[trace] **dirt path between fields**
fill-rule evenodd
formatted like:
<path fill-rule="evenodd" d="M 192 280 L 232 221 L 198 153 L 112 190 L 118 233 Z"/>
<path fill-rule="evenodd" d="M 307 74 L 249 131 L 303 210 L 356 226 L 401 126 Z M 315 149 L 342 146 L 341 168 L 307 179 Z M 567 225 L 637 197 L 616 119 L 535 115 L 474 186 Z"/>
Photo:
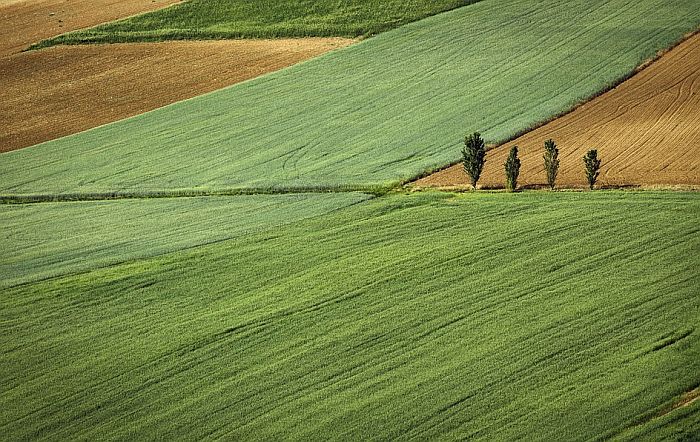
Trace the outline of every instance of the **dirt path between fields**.
<path fill-rule="evenodd" d="M 521 162 L 519 185 L 528 186 L 544 185 L 546 181 L 542 158 L 544 141 L 553 138 L 559 147 L 561 162 L 557 185 L 563 187 L 585 187 L 582 158 L 587 150 L 596 148 L 602 161 L 602 169 L 598 183 L 604 186 L 666 186 L 700 186 L 700 34 L 696 34 L 614 89 L 585 104 L 568 114 L 488 152 L 486 164 L 478 185 L 486 187 L 504 187 L 504 162 L 512 145 L 518 145 Z M 415 185 L 437 187 L 468 186 L 468 180 L 460 163 L 417 181 Z"/>
<path fill-rule="evenodd" d="M 178 101 L 228 86 L 288 66 L 331 50 L 351 44 L 355 40 L 336 38 L 310 38 L 306 39 L 228 41 L 204 42 L 200 41 L 51 47 L 44 50 L 25 52 L 0 59 L 0 114 L 4 123 L 0 126 L 0 152 L 22 148 L 135 115 Z"/>
<path fill-rule="evenodd" d="M 98 24 L 162 8 L 180 2 L 180 0 L 0 0 L 0 57 L 20 52 L 31 44 L 50 37 L 78 29 L 94 26 Z"/>

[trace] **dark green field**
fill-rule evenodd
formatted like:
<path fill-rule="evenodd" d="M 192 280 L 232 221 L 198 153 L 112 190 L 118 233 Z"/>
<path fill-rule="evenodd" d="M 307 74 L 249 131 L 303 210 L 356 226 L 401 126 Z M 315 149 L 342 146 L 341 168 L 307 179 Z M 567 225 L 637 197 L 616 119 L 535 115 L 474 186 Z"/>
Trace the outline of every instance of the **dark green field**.
<path fill-rule="evenodd" d="M 3 289 L 0 298 L 1 397 L 0 422 L 5 439 L 91 439 L 176 438 L 277 439 L 442 438 L 578 440 L 635 436 L 655 440 L 662 436 L 697 435 L 699 403 L 653 418 L 700 384 L 700 225 L 700 199 L 696 193 L 610 192 L 528 192 L 520 194 L 395 194 L 283 226 L 264 228 L 219 242 Z M 141 210 L 141 202 L 123 201 L 117 216 L 126 218 L 130 209 Z M 50 214 L 61 207 L 41 203 L 32 209 Z M 118 254 L 119 244 L 93 240 Z M 59 222 L 68 227 L 76 223 L 65 212 Z M 218 223 L 233 226 L 242 221 L 234 216 Z M 61 245 L 48 240 L 54 254 L 61 255 Z"/>
<path fill-rule="evenodd" d="M 49 39 L 34 46 L 38 48 L 59 44 L 105 43 L 199 39 L 264 38 L 327 36 L 358 37 L 373 35 L 425 17 L 473 3 L 478 0 L 313 0 L 271 0 L 259 1 L 203 0 L 191 0 L 169 8 Z"/>

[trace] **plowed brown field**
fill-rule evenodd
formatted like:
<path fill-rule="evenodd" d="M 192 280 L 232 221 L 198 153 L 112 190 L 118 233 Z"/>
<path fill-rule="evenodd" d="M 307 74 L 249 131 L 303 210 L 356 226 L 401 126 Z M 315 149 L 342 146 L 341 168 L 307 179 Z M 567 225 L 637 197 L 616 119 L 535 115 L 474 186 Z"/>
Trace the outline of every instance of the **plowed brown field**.
<path fill-rule="evenodd" d="M 161 8 L 178 2 L 181 0 L 0 0 L 0 56 L 8 55 L 19 52 L 31 44 L 46 38 L 74 30 L 92 26 L 105 22 Z"/>
<path fill-rule="evenodd" d="M 486 164 L 479 184 L 484 187 L 504 187 L 503 164 L 512 145 L 517 145 L 522 164 L 518 185 L 543 186 L 546 182 L 542 158 L 544 141 L 551 138 L 558 144 L 561 162 L 557 185 L 563 187 L 584 187 L 585 183 L 582 158 L 587 150 L 597 148 L 602 161 L 602 168 L 598 183 L 603 186 L 700 185 L 700 34 L 696 34 L 664 55 L 658 60 L 612 90 L 583 105 L 570 113 L 488 152 Z M 461 163 L 415 182 L 416 186 L 466 186 L 468 182 Z"/>
<path fill-rule="evenodd" d="M 0 59 L 0 114 L 4 123 L 0 126 L 0 151 L 14 150 L 74 133 L 151 110 L 178 101 L 208 92 L 285 67 L 336 48 L 350 44 L 354 40 L 334 38 L 312 38 L 308 39 L 198 42 L 176 42 L 52 47 L 45 50 L 25 52 Z"/>

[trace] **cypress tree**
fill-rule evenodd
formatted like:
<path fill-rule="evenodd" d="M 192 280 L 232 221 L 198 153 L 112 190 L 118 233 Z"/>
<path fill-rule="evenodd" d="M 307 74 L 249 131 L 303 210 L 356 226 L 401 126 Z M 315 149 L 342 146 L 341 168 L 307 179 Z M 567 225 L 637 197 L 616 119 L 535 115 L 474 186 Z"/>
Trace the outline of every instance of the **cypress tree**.
<path fill-rule="evenodd" d="M 508 191 L 512 192 L 516 189 L 517 185 L 517 180 L 519 173 L 521 163 L 518 157 L 518 150 L 517 146 L 513 146 L 511 149 L 508 157 L 504 164 L 506 179 L 506 187 Z"/>
<path fill-rule="evenodd" d="M 588 151 L 586 155 L 583 158 L 585 169 L 586 177 L 589 184 L 590 189 L 592 190 L 600 172 L 601 160 L 597 156 L 597 149 L 593 149 Z"/>
<path fill-rule="evenodd" d="M 463 149 L 462 148 L 464 170 L 470 178 L 472 187 L 476 190 L 476 185 L 485 164 L 485 145 L 484 141 L 481 137 L 479 132 L 476 132 L 471 135 L 466 136 L 464 141 L 465 145 Z"/>
<path fill-rule="evenodd" d="M 555 186 L 555 182 L 558 172 L 560 162 L 558 156 L 559 151 L 556 145 L 552 139 L 550 139 L 544 142 L 545 152 L 543 156 L 545 171 L 547 175 L 547 182 L 551 190 L 553 190 Z"/>

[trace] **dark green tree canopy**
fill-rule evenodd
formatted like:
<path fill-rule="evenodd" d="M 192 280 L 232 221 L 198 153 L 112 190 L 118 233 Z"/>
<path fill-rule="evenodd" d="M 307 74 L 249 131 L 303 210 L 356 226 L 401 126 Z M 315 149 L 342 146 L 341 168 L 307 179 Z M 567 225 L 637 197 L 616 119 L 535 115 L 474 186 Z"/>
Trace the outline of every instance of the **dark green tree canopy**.
<path fill-rule="evenodd" d="M 504 164 L 505 171 L 506 177 L 506 187 L 510 192 L 514 191 L 517 187 L 517 181 L 519 173 L 521 162 L 518 156 L 518 147 L 514 145 L 511 149 L 508 157 Z"/>
<path fill-rule="evenodd" d="M 485 147 L 485 143 L 478 131 L 465 137 L 465 145 L 462 151 L 464 170 L 470 178 L 471 184 L 474 189 L 476 189 L 476 185 L 485 164 L 485 156 L 486 152 Z"/>
<path fill-rule="evenodd" d="M 590 189 L 592 190 L 600 172 L 601 161 L 598 157 L 596 148 L 591 150 L 589 150 L 583 158 L 585 169 L 586 176 Z"/>
<path fill-rule="evenodd" d="M 547 177 L 547 182 L 551 190 L 553 190 L 555 186 L 555 182 L 558 172 L 560 161 L 558 158 L 559 151 L 555 143 L 551 138 L 544 143 L 545 152 L 543 156 L 544 162 L 544 166 Z"/>

